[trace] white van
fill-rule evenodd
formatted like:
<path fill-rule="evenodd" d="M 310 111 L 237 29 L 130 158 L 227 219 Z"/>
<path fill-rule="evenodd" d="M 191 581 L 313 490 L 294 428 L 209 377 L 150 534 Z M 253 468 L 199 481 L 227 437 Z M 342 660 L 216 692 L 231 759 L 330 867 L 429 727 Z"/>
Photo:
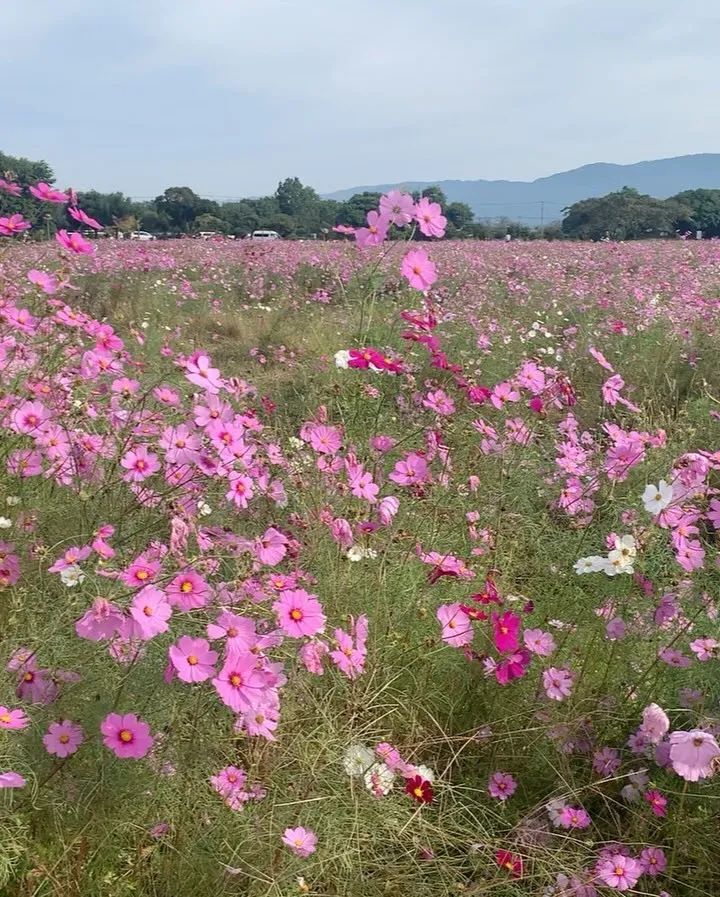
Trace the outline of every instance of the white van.
<path fill-rule="evenodd" d="M 281 238 L 278 232 L 271 230 L 256 230 L 250 235 L 250 239 L 255 240 L 277 240 L 281 239 Z"/>
<path fill-rule="evenodd" d="M 130 240 L 148 241 L 152 241 L 156 240 L 156 236 L 146 231 L 137 231 L 130 234 Z"/>

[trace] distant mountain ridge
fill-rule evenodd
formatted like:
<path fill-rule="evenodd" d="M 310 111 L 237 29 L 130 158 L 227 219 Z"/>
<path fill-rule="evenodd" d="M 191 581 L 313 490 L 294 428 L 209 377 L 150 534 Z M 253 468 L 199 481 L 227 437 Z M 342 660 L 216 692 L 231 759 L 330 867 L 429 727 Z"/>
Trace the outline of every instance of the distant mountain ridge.
<path fill-rule="evenodd" d="M 386 192 L 396 186 L 410 191 L 421 189 L 432 184 L 440 186 L 450 202 L 466 202 L 480 219 L 510 218 L 531 224 L 561 219 L 561 209 L 585 198 L 604 195 L 627 186 L 658 198 L 666 198 L 684 190 L 700 188 L 720 188 L 720 153 L 703 153 L 629 164 L 593 163 L 528 182 L 504 180 L 455 180 L 417 181 L 356 187 L 327 194 L 325 198 L 344 200 L 363 191 Z"/>

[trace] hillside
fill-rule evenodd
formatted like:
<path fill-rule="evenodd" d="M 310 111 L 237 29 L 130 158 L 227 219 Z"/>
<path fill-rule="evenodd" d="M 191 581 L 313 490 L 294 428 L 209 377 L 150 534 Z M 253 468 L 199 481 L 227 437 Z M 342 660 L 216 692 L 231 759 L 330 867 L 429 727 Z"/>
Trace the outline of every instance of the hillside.
<path fill-rule="evenodd" d="M 684 190 L 702 187 L 720 188 L 720 153 L 688 155 L 624 165 L 605 163 L 595 163 L 528 182 L 503 180 L 460 180 L 410 181 L 399 184 L 386 184 L 355 187 L 329 194 L 327 198 L 343 200 L 361 191 L 386 191 L 396 186 L 411 190 L 420 189 L 430 184 L 439 184 L 450 201 L 461 201 L 469 204 L 479 219 L 506 217 L 534 222 L 560 219 L 561 209 L 581 199 L 600 195 L 629 186 L 656 197 L 665 198 Z"/>

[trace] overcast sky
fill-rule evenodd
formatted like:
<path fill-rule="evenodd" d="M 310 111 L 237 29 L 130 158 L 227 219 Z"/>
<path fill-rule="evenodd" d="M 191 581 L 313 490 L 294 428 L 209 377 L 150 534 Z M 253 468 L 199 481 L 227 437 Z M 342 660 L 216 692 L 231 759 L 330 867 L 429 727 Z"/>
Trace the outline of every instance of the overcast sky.
<path fill-rule="evenodd" d="M 187 185 L 204 195 L 231 197 L 271 193 L 281 178 L 296 175 L 322 192 L 359 185 L 409 180 L 501 178 L 528 180 L 595 161 L 625 162 L 720 150 L 717 53 L 720 29 L 715 0 L 384 0 L 67 0 L 5 2 L 0 17 L 0 75 L 4 89 L 0 114 L 0 150 L 50 162 L 61 186 L 123 191 L 135 197 L 154 196 L 170 185 Z"/>

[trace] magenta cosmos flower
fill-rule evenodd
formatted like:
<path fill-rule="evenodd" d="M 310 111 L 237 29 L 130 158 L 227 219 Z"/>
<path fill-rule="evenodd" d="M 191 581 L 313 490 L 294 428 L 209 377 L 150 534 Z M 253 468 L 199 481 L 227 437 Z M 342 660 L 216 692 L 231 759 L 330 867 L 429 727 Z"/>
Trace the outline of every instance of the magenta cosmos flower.
<path fill-rule="evenodd" d="M 602 882 L 610 887 L 620 891 L 625 891 L 633 888 L 644 871 L 642 863 L 635 859 L 619 854 L 615 854 L 598 861 L 596 868 L 596 875 Z"/>
<path fill-rule="evenodd" d="M 50 725 L 43 739 L 47 752 L 60 758 L 64 758 L 75 753 L 84 739 L 84 733 L 82 727 L 66 719 L 59 723 L 54 723 Z"/>
<path fill-rule="evenodd" d="M 187 570 L 175 577 L 166 588 L 167 599 L 170 605 L 177 607 L 182 612 L 187 612 L 195 608 L 203 607 L 208 604 L 212 597 L 212 589 L 205 579 L 198 574 L 191 570 Z"/>
<path fill-rule="evenodd" d="M 121 465 L 127 472 L 123 475 L 123 480 L 127 482 L 134 483 L 141 482 L 154 474 L 161 469 L 161 465 L 156 455 L 148 451 L 146 447 L 141 445 L 137 448 L 126 453 L 121 460 Z"/>
<path fill-rule="evenodd" d="M 672 766 L 676 773 L 688 781 L 697 781 L 713 774 L 712 762 L 720 755 L 720 750 L 714 736 L 702 730 L 697 729 L 689 731 L 678 731 L 671 733 L 669 740 L 670 744 L 670 759 Z"/>
<path fill-rule="evenodd" d="M 278 624 L 288 636 L 299 638 L 305 636 L 312 636 L 324 631 L 326 619 L 322 607 L 316 595 L 311 594 L 302 589 L 282 591 L 279 599 L 272 606 L 278 617 Z"/>
<path fill-rule="evenodd" d="M 69 233 L 64 229 L 58 231 L 55 236 L 58 243 L 69 251 L 75 254 L 85 254 L 89 255 L 94 253 L 95 249 L 92 243 L 83 238 L 78 232 L 73 232 Z"/>
<path fill-rule="evenodd" d="M 149 725 L 133 714 L 120 715 L 112 712 L 102 722 L 100 728 L 104 736 L 103 743 L 119 758 L 123 759 L 127 758 L 140 759 L 147 755 L 153 744 L 153 739 L 150 733 Z"/>
<path fill-rule="evenodd" d="M 266 678 L 263 673 L 258 667 L 258 658 L 255 654 L 231 651 L 225 661 L 220 673 L 212 681 L 215 688 L 222 701 L 233 710 L 238 713 L 243 713 L 257 706 L 262 701 L 266 684 Z"/>
<path fill-rule="evenodd" d="M 182 636 L 176 643 L 169 648 L 169 658 L 178 676 L 182 681 L 190 683 L 205 681 L 216 673 L 214 665 L 218 659 L 218 653 L 210 649 L 209 643 L 203 638 L 195 639 L 188 636 Z"/>
<path fill-rule="evenodd" d="M 447 220 L 442 214 L 442 209 L 439 203 L 433 203 L 428 197 L 422 197 L 415 207 L 415 217 L 422 233 L 426 236 L 440 238 L 444 237 Z"/>
<path fill-rule="evenodd" d="M 401 273 L 413 288 L 426 293 L 437 280 L 437 268 L 422 249 L 409 250 L 403 259 L 401 266 Z"/>
<path fill-rule="evenodd" d="M 25 786 L 26 782 L 23 776 L 13 771 L 2 773 L 0 773 L 0 789 L 17 788 L 21 788 Z"/>
<path fill-rule="evenodd" d="M 168 621 L 172 614 L 172 609 L 163 592 L 153 586 L 147 586 L 136 595 L 130 607 L 130 614 L 134 622 L 136 635 L 143 640 L 149 640 L 159 634 L 167 631 L 169 627 Z"/>
<path fill-rule="evenodd" d="M 517 788 L 517 783 L 513 776 L 500 771 L 496 771 L 490 776 L 488 784 L 488 791 L 491 797 L 504 801 L 508 799 L 514 793 Z"/>
<path fill-rule="evenodd" d="M 22 709 L 15 709 L 11 710 L 4 706 L 0 705 L 0 729 L 23 729 L 30 725 L 30 720 Z"/>
<path fill-rule="evenodd" d="M 520 617 L 507 610 L 503 615 L 492 613 L 493 633 L 494 641 L 496 649 L 501 653 L 514 653 L 519 647 L 519 631 L 521 623 Z"/>
<path fill-rule="evenodd" d="M 287 828 L 282 837 L 283 843 L 289 847 L 299 857 L 306 858 L 316 851 L 317 840 L 317 835 L 311 831 L 301 827 L 295 828 Z"/>
<path fill-rule="evenodd" d="M 17 213 L 7 217 L 0 218 L 0 235 L 9 236 L 28 230 L 31 226 L 30 222 L 23 219 L 21 214 Z"/>

